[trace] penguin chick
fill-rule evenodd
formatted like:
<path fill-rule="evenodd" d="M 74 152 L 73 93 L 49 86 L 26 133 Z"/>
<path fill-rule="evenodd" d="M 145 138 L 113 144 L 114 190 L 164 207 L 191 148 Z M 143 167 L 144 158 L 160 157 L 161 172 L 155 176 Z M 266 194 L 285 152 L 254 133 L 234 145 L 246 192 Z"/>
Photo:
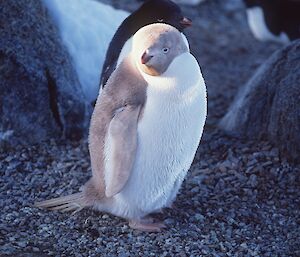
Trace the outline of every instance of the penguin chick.
<path fill-rule="evenodd" d="M 92 177 L 83 187 L 83 191 L 72 195 L 37 203 L 36 206 L 54 210 L 71 211 L 77 211 L 85 207 L 89 207 L 127 219 L 131 228 L 146 231 L 158 232 L 164 227 L 163 223 L 144 218 L 149 214 L 172 204 L 195 155 L 202 134 L 207 112 L 206 89 L 199 65 L 189 50 L 179 31 L 170 25 L 162 24 L 153 24 L 141 28 L 133 37 L 133 50 L 116 69 L 108 81 L 108 85 L 98 97 L 91 121 L 89 139 L 89 146 L 92 169 Z"/>
<path fill-rule="evenodd" d="M 171 1 L 169 0 L 148 0 L 139 8 L 124 20 L 117 30 L 110 43 L 107 51 L 100 78 L 100 88 L 105 86 L 108 79 L 118 64 L 122 61 L 123 57 L 128 55 L 131 50 L 131 39 L 134 34 L 141 28 L 146 25 L 159 22 L 169 24 L 182 31 L 187 27 L 191 25 L 191 20 L 183 16 L 180 7 Z"/>

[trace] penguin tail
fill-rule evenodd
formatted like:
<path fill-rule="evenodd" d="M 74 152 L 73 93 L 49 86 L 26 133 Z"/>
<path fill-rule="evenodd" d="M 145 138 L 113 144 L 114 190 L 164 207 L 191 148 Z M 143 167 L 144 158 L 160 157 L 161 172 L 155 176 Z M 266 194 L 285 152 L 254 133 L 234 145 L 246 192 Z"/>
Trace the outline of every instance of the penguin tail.
<path fill-rule="evenodd" d="M 62 212 L 67 212 L 72 211 L 74 215 L 74 213 L 78 212 L 84 208 L 88 206 L 88 205 L 85 200 L 83 192 L 78 192 L 80 193 L 77 193 L 65 196 L 39 202 L 37 202 L 33 205 L 36 207 L 51 210 L 58 210 Z"/>

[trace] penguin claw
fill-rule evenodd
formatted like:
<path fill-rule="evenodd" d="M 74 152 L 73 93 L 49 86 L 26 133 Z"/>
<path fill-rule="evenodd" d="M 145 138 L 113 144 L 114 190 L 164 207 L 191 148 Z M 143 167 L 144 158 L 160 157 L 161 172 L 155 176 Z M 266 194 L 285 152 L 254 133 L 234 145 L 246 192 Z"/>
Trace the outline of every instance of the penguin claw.
<path fill-rule="evenodd" d="M 129 223 L 130 228 L 145 232 L 161 232 L 163 228 L 164 230 L 166 227 L 163 222 L 149 222 L 148 218 L 147 220 L 130 220 Z"/>

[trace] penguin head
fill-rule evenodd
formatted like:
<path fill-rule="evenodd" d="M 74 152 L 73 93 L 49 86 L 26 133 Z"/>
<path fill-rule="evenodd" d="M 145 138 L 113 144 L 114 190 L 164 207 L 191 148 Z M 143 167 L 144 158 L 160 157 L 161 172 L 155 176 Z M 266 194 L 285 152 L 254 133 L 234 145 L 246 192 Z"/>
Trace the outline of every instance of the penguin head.
<path fill-rule="evenodd" d="M 171 26 L 166 24 L 157 23 L 155 24 L 148 25 L 142 28 L 134 35 L 133 40 L 133 49 L 132 47 L 133 54 L 136 64 L 142 72 L 152 76 L 158 76 L 165 72 L 174 59 L 178 56 L 189 51 L 188 47 L 181 34 L 177 29 Z"/>
<path fill-rule="evenodd" d="M 147 25 L 154 23 L 164 23 L 169 24 L 177 29 L 181 32 L 186 28 L 192 25 L 192 21 L 186 17 L 184 17 L 180 8 L 180 7 L 173 2 L 169 0 L 147 0 L 135 13 L 140 23 Z"/>

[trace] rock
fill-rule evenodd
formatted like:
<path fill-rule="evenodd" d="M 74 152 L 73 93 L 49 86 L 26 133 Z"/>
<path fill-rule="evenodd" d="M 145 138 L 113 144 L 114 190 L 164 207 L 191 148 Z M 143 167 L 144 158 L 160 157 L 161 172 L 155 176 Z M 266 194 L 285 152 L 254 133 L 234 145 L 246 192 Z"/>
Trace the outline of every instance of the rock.
<path fill-rule="evenodd" d="M 299 163 L 300 141 L 300 44 L 300 40 L 297 40 L 286 47 L 276 52 L 258 69 L 254 75 L 248 82 L 239 92 L 234 102 L 227 113 L 220 122 L 220 127 L 229 132 L 240 136 L 244 136 L 254 139 L 267 139 L 279 149 L 281 155 L 285 157 L 292 162 Z"/>
<path fill-rule="evenodd" d="M 254 188 L 258 185 L 257 176 L 255 174 L 251 174 L 249 179 L 248 184 L 253 188 Z"/>
<path fill-rule="evenodd" d="M 58 32 L 41 1 L 26 0 L 18 1 L 4 1 L 1 6 L 0 19 L 0 86 L 1 90 L 0 99 L 1 106 L 0 111 L 0 143 L 9 141 L 12 145 L 37 142 L 49 138 L 81 138 L 86 125 L 86 105 L 82 95 L 81 87 L 69 56 L 61 41 Z"/>
<path fill-rule="evenodd" d="M 202 215 L 198 213 L 196 215 L 195 213 L 194 219 L 198 222 L 204 222 L 205 221 L 205 217 Z"/>
<path fill-rule="evenodd" d="M 36 247 L 32 247 L 33 252 L 40 252 L 40 249 Z"/>

